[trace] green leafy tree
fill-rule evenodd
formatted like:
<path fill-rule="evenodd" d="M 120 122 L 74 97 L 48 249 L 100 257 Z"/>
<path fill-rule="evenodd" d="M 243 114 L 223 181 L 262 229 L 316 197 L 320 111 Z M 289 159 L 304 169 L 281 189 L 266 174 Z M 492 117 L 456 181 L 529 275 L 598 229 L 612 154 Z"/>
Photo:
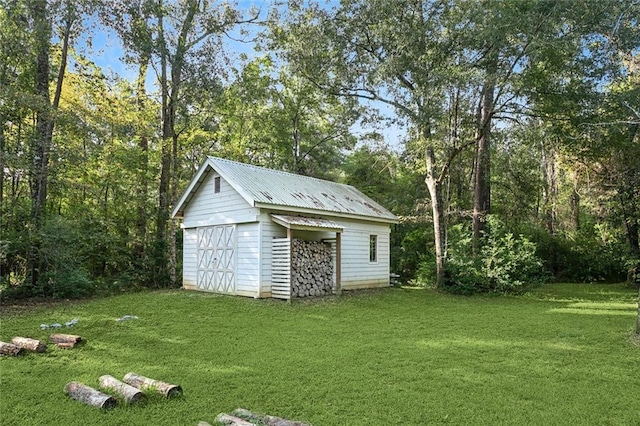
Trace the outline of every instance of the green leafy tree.
<path fill-rule="evenodd" d="M 294 76 L 288 68 L 277 69 L 268 57 L 255 59 L 244 67 L 233 84 L 225 90 L 219 109 L 219 122 L 216 139 L 221 153 L 232 158 L 274 168 L 287 170 L 295 173 L 331 179 L 333 170 L 341 163 L 343 153 L 353 148 L 357 139 L 351 134 L 351 127 L 357 122 L 358 108 L 352 99 L 344 101 L 337 96 L 325 93 L 307 80 Z"/>
<path fill-rule="evenodd" d="M 155 2 L 141 0 L 137 2 L 117 2 L 106 10 L 107 20 L 120 35 L 129 54 L 142 65 L 148 59 L 152 62 L 160 92 L 161 107 L 160 146 L 161 155 L 156 223 L 155 260 L 155 280 L 158 285 L 177 283 L 176 272 L 177 253 L 176 248 L 176 226 L 169 218 L 170 208 L 177 199 L 181 170 L 180 135 L 189 128 L 189 109 L 191 100 L 184 97 L 189 93 L 185 88 L 191 83 L 203 85 L 203 80 L 196 83 L 193 79 L 202 78 L 213 72 L 213 78 L 204 81 L 215 81 L 221 74 L 221 41 L 227 31 L 239 24 L 256 18 L 243 19 L 235 5 L 227 3 L 214 3 L 191 0 L 183 2 Z"/>

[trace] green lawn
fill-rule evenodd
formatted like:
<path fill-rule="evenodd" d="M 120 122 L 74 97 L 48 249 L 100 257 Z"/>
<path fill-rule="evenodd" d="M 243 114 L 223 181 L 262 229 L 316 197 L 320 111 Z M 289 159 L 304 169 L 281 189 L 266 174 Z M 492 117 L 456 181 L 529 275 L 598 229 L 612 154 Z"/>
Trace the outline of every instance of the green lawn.
<path fill-rule="evenodd" d="M 583 424 L 640 425 L 640 347 L 630 338 L 635 322 L 638 292 L 620 285 L 578 285 L 554 284 L 520 297 L 460 297 L 440 294 L 428 290 L 394 289 L 353 294 L 307 303 L 288 303 L 178 291 L 132 294 L 80 303 L 32 309 L 28 312 L 3 314 L 0 340 L 7 341 L 17 335 L 46 339 L 49 332 L 39 330 L 39 324 L 79 320 L 76 328 L 64 330 L 85 337 L 88 344 L 70 351 L 51 347 L 46 354 L 0 359 L 0 425 L 196 425 L 200 419 L 212 423 L 216 415 L 239 407 L 321 425 L 528 424 Z M 106 373 L 121 379 L 128 371 L 182 385 L 184 396 L 167 401 L 152 397 L 145 406 L 120 407 L 104 412 L 81 404 L 67 397 L 62 390 L 68 381 L 80 381 L 97 388 L 97 378 Z M 137 315 L 139 319 L 117 323 L 115 319 L 124 315 Z"/>

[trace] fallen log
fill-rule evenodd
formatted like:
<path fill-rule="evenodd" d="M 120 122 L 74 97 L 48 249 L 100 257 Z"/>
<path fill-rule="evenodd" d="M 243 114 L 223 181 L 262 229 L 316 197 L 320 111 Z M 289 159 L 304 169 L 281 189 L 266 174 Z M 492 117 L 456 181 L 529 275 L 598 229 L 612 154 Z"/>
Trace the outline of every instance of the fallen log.
<path fill-rule="evenodd" d="M 65 393 L 74 399 L 88 405 L 104 409 L 109 409 L 114 408 L 117 404 L 116 399 L 111 396 L 101 392 L 79 382 L 71 382 L 66 384 L 65 389 Z"/>
<path fill-rule="evenodd" d="M 224 413 L 221 413 L 216 417 L 215 421 L 222 424 L 226 425 L 235 426 L 256 426 L 255 423 L 252 423 L 241 418 Z"/>
<path fill-rule="evenodd" d="M 12 339 L 12 344 L 19 347 L 30 351 L 35 352 L 41 353 L 46 351 L 47 347 L 46 343 L 39 340 L 17 336 Z"/>
<path fill-rule="evenodd" d="M 126 403 L 131 404 L 142 402 L 147 398 L 138 388 L 129 385 L 120 381 L 114 377 L 109 375 L 104 375 L 98 378 L 101 388 L 109 389 L 116 393 L 123 398 Z"/>
<path fill-rule="evenodd" d="M 310 424 L 298 421 L 294 421 L 275 416 L 254 413 L 246 409 L 238 408 L 232 412 L 233 416 L 239 417 L 249 421 L 268 426 L 310 426 Z"/>
<path fill-rule="evenodd" d="M 59 347 L 64 348 L 72 348 L 79 344 L 83 342 L 82 337 L 77 335 L 63 334 L 50 334 L 50 340 Z"/>
<path fill-rule="evenodd" d="M 11 343 L 1 342 L 0 340 L 0 353 L 1 355 L 10 356 L 16 356 L 21 355 L 24 351 L 22 347 L 17 346 Z"/>
<path fill-rule="evenodd" d="M 128 372 L 122 380 L 126 383 L 139 389 L 149 389 L 154 390 L 169 398 L 180 396 L 183 392 L 181 386 L 167 383 L 142 376 L 132 372 Z"/>

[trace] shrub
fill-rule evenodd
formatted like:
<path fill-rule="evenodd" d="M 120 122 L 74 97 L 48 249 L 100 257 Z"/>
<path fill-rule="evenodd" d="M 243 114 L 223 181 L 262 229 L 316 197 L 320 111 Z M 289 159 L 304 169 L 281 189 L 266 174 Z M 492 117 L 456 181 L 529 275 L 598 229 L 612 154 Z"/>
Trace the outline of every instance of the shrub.
<path fill-rule="evenodd" d="M 544 267 L 557 281 L 570 282 L 618 282 L 624 280 L 629 260 L 627 255 L 628 249 L 624 243 L 624 237 L 610 235 L 610 231 L 605 226 L 596 224 L 585 224 L 579 231 L 563 234 L 551 235 L 544 229 L 532 227 L 521 230 L 537 245 L 537 254 L 542 259 Z"/>
<path fill-rule="evenodd" d="M 44 297 L 65 298 L 75 298 L 90 295 L 95 292 L 94 285 L 84 264 L 84 260 L 79 251 L 82 235 L 78 227 L 63 217 L 54 217 L 46 223 L 42 231 L 40 249 L 40 256 L 46 272 L 39 277 L 39 295 Z"/>
<path fill-rule="evenodd" d="M 392 272 L 399 273 L 403 282 L 408 282 L 413 285 L 420 283 L 424 279 L 430 280 L 435 274 L 432 270 L 435 266 L 435 255 L 433 249 L 433 232 L 430 225 L 422 225 L 414 226 L 404 225 L 401 229 L 397 229 L 398 233 L 403 233 L 398 247 L 394 247 L 391 256 Z"/>
<path fill-rule="evenodd" d="M 549 276 L 544 270 L 541 259 L 536 255 L 536 245 L 523 235 L 516 236 L 506 230 L 503 223 L 494 217 L 487 217 L 487 226 L 490 231 L 484 238 L 482 247 L 477 255 L 472 254 L 472 238 L 470 230 L 462 225 L 453 226 L 449 235 L 449 256 L 445 279 L 445 288 L 453 293 L 469 294 L 479 292 L 515 293 L 523 291 L 527 286 L 544 283 Z"/>

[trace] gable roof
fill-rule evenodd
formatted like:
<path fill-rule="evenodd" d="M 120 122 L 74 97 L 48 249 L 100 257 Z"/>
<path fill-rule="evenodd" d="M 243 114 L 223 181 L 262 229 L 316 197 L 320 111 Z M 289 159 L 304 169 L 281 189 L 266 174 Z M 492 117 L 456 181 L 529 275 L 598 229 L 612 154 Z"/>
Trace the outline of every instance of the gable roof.
<path fill-rule="evenodd" d="M 352 186 L 265 168 L 214 157 L 208 157 L 191 181 L 184 193 L 177 203 L 172 213 L 172 218 L 182 218 L 186 207 L 210 171 L 214 170 L 229 184 L 253 207 L 263 207 L 299 213 L 319 213 L 337 216 L 358 217 L 381 222 L 398 223 L 397 217 Z"/>

